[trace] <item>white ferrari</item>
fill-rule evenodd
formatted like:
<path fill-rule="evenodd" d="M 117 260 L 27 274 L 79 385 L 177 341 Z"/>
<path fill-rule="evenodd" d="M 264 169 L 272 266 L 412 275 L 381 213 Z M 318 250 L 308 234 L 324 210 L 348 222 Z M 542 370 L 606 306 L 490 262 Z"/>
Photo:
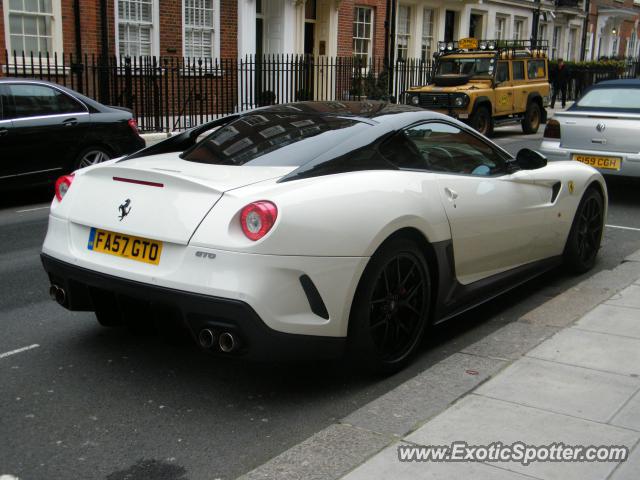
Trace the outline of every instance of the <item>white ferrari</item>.
<path fill-rule="evenodd" d="M 607 208 L 607 190 L 601 174 L 578 161 L 547 163 L 542 155 L 525 148 L 515 157 L 455 119 L 413 107 L 373 102 L 308 102 L 268 107 L 219 119 L 188 131 L 129 156 L 76 171 L 58 180 L 41 258 L 51 281 L 50 295 L 69 310 L 93 311 L 103 326 L 141 322 L 162 325 L 175 322 L 185 325 L 200 346 L 219 355 L 264 359 L 338 356 L 347 352 L 376 370 L 390 372 L 401 368 L 416 351 L 426 329 L 498 295 L 561 263 L 580 273 L 592 268 L 599 250 Z"/>

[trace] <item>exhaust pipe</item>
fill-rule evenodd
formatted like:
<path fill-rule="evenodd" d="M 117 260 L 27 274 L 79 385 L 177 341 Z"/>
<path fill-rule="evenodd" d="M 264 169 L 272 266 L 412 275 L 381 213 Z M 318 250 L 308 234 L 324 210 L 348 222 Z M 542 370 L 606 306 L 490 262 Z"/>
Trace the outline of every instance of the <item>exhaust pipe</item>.
<path fill-rule="evenodd" d="M 199 342 L 201 347 L 207 349 L 211 348 L 214 344 L 216 339 L 216 335 L 211 329 L 205 328 L 200 331 L 198 337 Z"/>
<path fill-rule="evenodd" d="M 229 332 L 223 332 L 219 337 L 218 341 L 220 350 L 225 353 L 229 353 L 237 349 L 239 345 L 238 339 L 233 333 Z"/>
<path fill-rule="evenodd" d="M 59 304 L 63 306 L 64 306 L 66 299 L 66 293 L 63 288 L 57 285 L 53 284 L 50 286 L 49 293 L 50 297 Z"/>

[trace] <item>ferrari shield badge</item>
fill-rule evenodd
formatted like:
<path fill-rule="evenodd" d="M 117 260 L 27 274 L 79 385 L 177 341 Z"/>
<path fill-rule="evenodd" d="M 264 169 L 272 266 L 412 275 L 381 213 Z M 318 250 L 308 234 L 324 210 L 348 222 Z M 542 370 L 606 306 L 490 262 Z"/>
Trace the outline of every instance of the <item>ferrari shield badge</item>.
<path fill-rule="evenodd" d="M 575 190 L 575 186 L 573 181 L 571 179 L 568 183 L 568 189 L 570 194 L 573 194 Z"/>

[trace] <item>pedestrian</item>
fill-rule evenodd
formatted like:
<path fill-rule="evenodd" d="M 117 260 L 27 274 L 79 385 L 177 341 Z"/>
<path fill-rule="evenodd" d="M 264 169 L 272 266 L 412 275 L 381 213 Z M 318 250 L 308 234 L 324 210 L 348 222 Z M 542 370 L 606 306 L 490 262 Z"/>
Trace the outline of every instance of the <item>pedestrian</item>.
<path fill-rule="evenodd" d="M 551 102 L 551 108 L 553 109 L 555 105 L 556 98 L 559 90 L 561 95 L 561 104 L 564 109 L 566 105 L 566 100 L 567 86 L 569 79 L 569 71 L 562 58 L 559 57 L 556 71 L 552 81 L 553 87 L 553 92 Z"/>

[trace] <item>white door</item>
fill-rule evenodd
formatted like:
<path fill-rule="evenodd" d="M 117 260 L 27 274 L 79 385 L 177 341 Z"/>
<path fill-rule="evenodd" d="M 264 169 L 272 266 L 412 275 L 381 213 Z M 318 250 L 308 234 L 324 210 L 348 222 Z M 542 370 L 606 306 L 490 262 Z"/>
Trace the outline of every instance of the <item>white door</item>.
<path fill-rule="evenodd" d="M 546 227 L 550 187 L 536 184 L 530 172 L 523 171 L 507 174 L 507 156 L 479 137 L 446 122 L 429 122 L 407 129 L 404 133 L 414 145 L 424 162 L 426 170 L 436 173 L 436 184 L 450 224 L 453 244 L 457 280 L 464 285 L 542 258 L 545 250 L 542 246 L 547 245 L 554 232 Z"/>

